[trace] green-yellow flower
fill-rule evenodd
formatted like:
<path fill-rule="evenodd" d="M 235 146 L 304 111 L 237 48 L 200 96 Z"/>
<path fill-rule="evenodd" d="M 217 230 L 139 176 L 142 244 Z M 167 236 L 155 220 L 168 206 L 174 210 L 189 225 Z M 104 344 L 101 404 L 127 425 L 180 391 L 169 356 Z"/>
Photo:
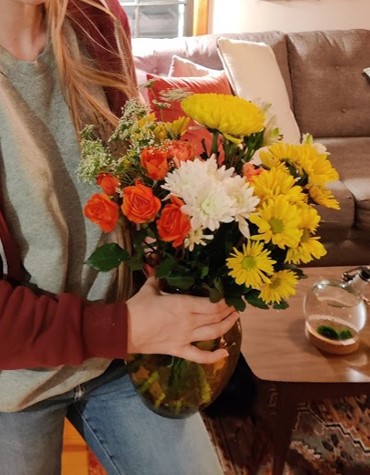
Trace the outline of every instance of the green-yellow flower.
<path fill-rule="evenodd" d="M 217 130 L 228 138 L 227 136 L 234 136 L 241 137 L 263 131 L 265 118 L 262 109 L 253 103 L 242 98 L 236 96 L 212 93 L 206 93 L 204 94 L 194 94 L 189 96 L 181 101 L 181 107 L 188 116 L 198 123 L 211 130 Z"/>
<path fill-rule="evenodd" d="M 302 231 L 299 227 L 300 223 L 300 219 L 299 208 L 295 205 L 290 203 L 288 199 L 283 195 L 279 195 L 273 199 L 265 200 L 257 212 L 250 215 L 249 220 L 257 226 L 258 230 L 258 234 L 251 236 L 251 239 L 263 241 L 267 243 L 271 242 L 278 247 L 283 249 L 287 247 L 296 247 L 300 241 L 302 235 Z"/>
<path fill-rule="evenodd" d="M 270 251 L 263 248 L 263 244 L 255 242 L 249 241 L 244 245 L 241 252 L 235 248 L 230 257 L 226 260 L 227 266 L 230 270 L 229 275 L 234 278 L 236 283 L 239 285 L 244 285 L 258 290 L 264 284 L 270 281 L 269 276 L 274 273 L 273 265 L 277 262 L 270 258 Z"/>
<path fill-rule="evenodd" d="M 286 300 L 296 293 L 296 286 L 298 279 L 295 273 L 289 270 L 283 270 L 275 273 L 271 278 L 270 282 L 263 286 L 261 290 L 260 295 L 263 301 L 267 304 L 279 303 L 283 300 Z"/>

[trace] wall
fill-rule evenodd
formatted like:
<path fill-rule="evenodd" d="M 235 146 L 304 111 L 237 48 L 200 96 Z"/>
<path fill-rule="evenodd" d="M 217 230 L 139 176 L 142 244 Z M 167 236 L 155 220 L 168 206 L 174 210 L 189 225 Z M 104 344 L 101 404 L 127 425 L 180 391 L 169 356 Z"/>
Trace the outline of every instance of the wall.
<path fill-rule="evenodd" d="M 284 32 L 313 30 L 320 29 L 340 29 L 361 28 L 370 29 L 370 0 L 209 0 L 209 32 L 218 33 L 227 32 L 260 31 L 279 30 Z"/>

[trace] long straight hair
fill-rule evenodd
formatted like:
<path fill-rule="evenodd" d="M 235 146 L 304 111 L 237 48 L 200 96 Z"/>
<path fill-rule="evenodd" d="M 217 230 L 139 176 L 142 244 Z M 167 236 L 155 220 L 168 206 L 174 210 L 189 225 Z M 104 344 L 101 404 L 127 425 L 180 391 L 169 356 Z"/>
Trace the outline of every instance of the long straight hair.
<path fill-rule="evenodd" d="M 117 124 L 119 119 L 115 112 L 111 110 L 108 103 L 100 100 L 92 92 L 92 86 L 99 86 L 117 91 L 126 99 L 138 95 L 130 43 L 130 39 L 127 32 L 123 29 L 119 20 L 111 13 L 105 0 L 48 0 L 45 5 L 48 30 L 52 44 L 63 92 L 70 109 L 77 135 L 86 124 L 95 124 L 99 133 L 105 138 L 110 134 Z M 110 17 L 116 41 L 116 49 L 107 51 L 114 61 L 114 71 L 104 71 L 98 68 L 90 57 L 75 57 L 66 40 L 65 33 L 66 19 L 71 20 L 71 26 L 79 29 L 86 41 L 97 42 L 96 35 L 100 35 L 99 45 L 108 48 L 109 44 L 97 29 L 92 20 L 84 11 L 83 6 L 93 7 L 102 14 Z M 117 290 L 116 299 L 127 299 L 132 293 L 133 286 L 132 275 L 127 265 L 121 264 L 118 269 L 117 276 Z M 117 243 L 129 250 L 131 246 L 130 236 L 126 228 L 117 226 L 114 237 Z M 84 26 L 76 23 L 76 18 L 83 18 Z M 89 31 L 96 33 L 93 38 Z M 75 10 L 67 8 L 72 5 Z M 77 8 L 78 14 L 74 15 Z"/>
<path fill-rule="evenodd" d="M 92 93 L 92 86 L 99 86 L 112 89 L 120 92 L 127 98 L 137 95 L 137 90 L 129 34 L 122 27 L 120 22 L 109 9 L 106 0 L 49 0 L 45 4 L 48 29 L 54 51 L 57 66 L 63 91 L 71 112 L 74 124 L 78 133 L 87 123 L 102 123 L 101 119 L 112 126 L 116 126 L 118 119 L 117 115 L 103 102 Z M 100 44 L 108 49 L 109 45 L 94 24 L 93 20 L 86 14 L 84 7 L 94 7 L 99 14 L 108 16 L 108 21 L 111 21 L 116 41 L 116 48 L 108 53 L 115 58 L 115 71 L 103 71 L 96 66 L 93 60 L 85 55 L 76 57 L 66 41 L 65 32 L 66 19 L 71 20 L 72 27 L 78 27 L 85 37 L 85 41 L 96 42 L 99 34 L 101 40 Z M 83 19 L 86 27 L 76 23 L 76 19 L 72 13 L 78 9 L 78 17 Z M 90 35 L 92 30 L 96 33 L 94 38 Z M 73 2 L 73 9 L 68 7 Z"/>

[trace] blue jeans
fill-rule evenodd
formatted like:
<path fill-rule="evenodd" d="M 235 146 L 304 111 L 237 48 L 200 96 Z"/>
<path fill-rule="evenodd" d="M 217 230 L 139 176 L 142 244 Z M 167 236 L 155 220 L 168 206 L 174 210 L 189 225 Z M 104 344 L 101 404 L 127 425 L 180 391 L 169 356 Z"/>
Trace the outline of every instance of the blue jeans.
<path fill-rule="evenodd" d="M 180 420 L 169 419 L 157 415 L 145 407 L 137 395 L 121 362 L 114 362 L 103 375 L 65 394 L 37 404 L 23 411 L 12 413 L 0 413 L 0 475 L 59 475 L 61 468 L 61 458 L 64 418 L 68 418 L 81 434 L 107 471 L 111 475 L 221 475 L 222 471 L 218 459 L 199 414 Z"/>

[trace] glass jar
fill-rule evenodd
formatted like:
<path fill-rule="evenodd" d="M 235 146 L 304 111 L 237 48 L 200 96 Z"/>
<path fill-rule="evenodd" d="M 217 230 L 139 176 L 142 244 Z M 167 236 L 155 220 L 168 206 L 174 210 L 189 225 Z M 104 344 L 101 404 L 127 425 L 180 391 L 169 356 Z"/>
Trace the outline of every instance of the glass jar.
<path fill-rule="evenodd" d="M 335 354 L 348 354 L 357 350 L 360 343 L 360 334 L 366 323 L 367 317 L 367 307 L 362 294 L 362 289 L 370 280 L 370 267 L 362 267 L 352 280 L 346 282 L 339 280 L 330 280 L 324 279 L 315 283 L 307 293 L 304 300 L 305 326 L 305 331 L 307 339 L 322 351 Z"/>

